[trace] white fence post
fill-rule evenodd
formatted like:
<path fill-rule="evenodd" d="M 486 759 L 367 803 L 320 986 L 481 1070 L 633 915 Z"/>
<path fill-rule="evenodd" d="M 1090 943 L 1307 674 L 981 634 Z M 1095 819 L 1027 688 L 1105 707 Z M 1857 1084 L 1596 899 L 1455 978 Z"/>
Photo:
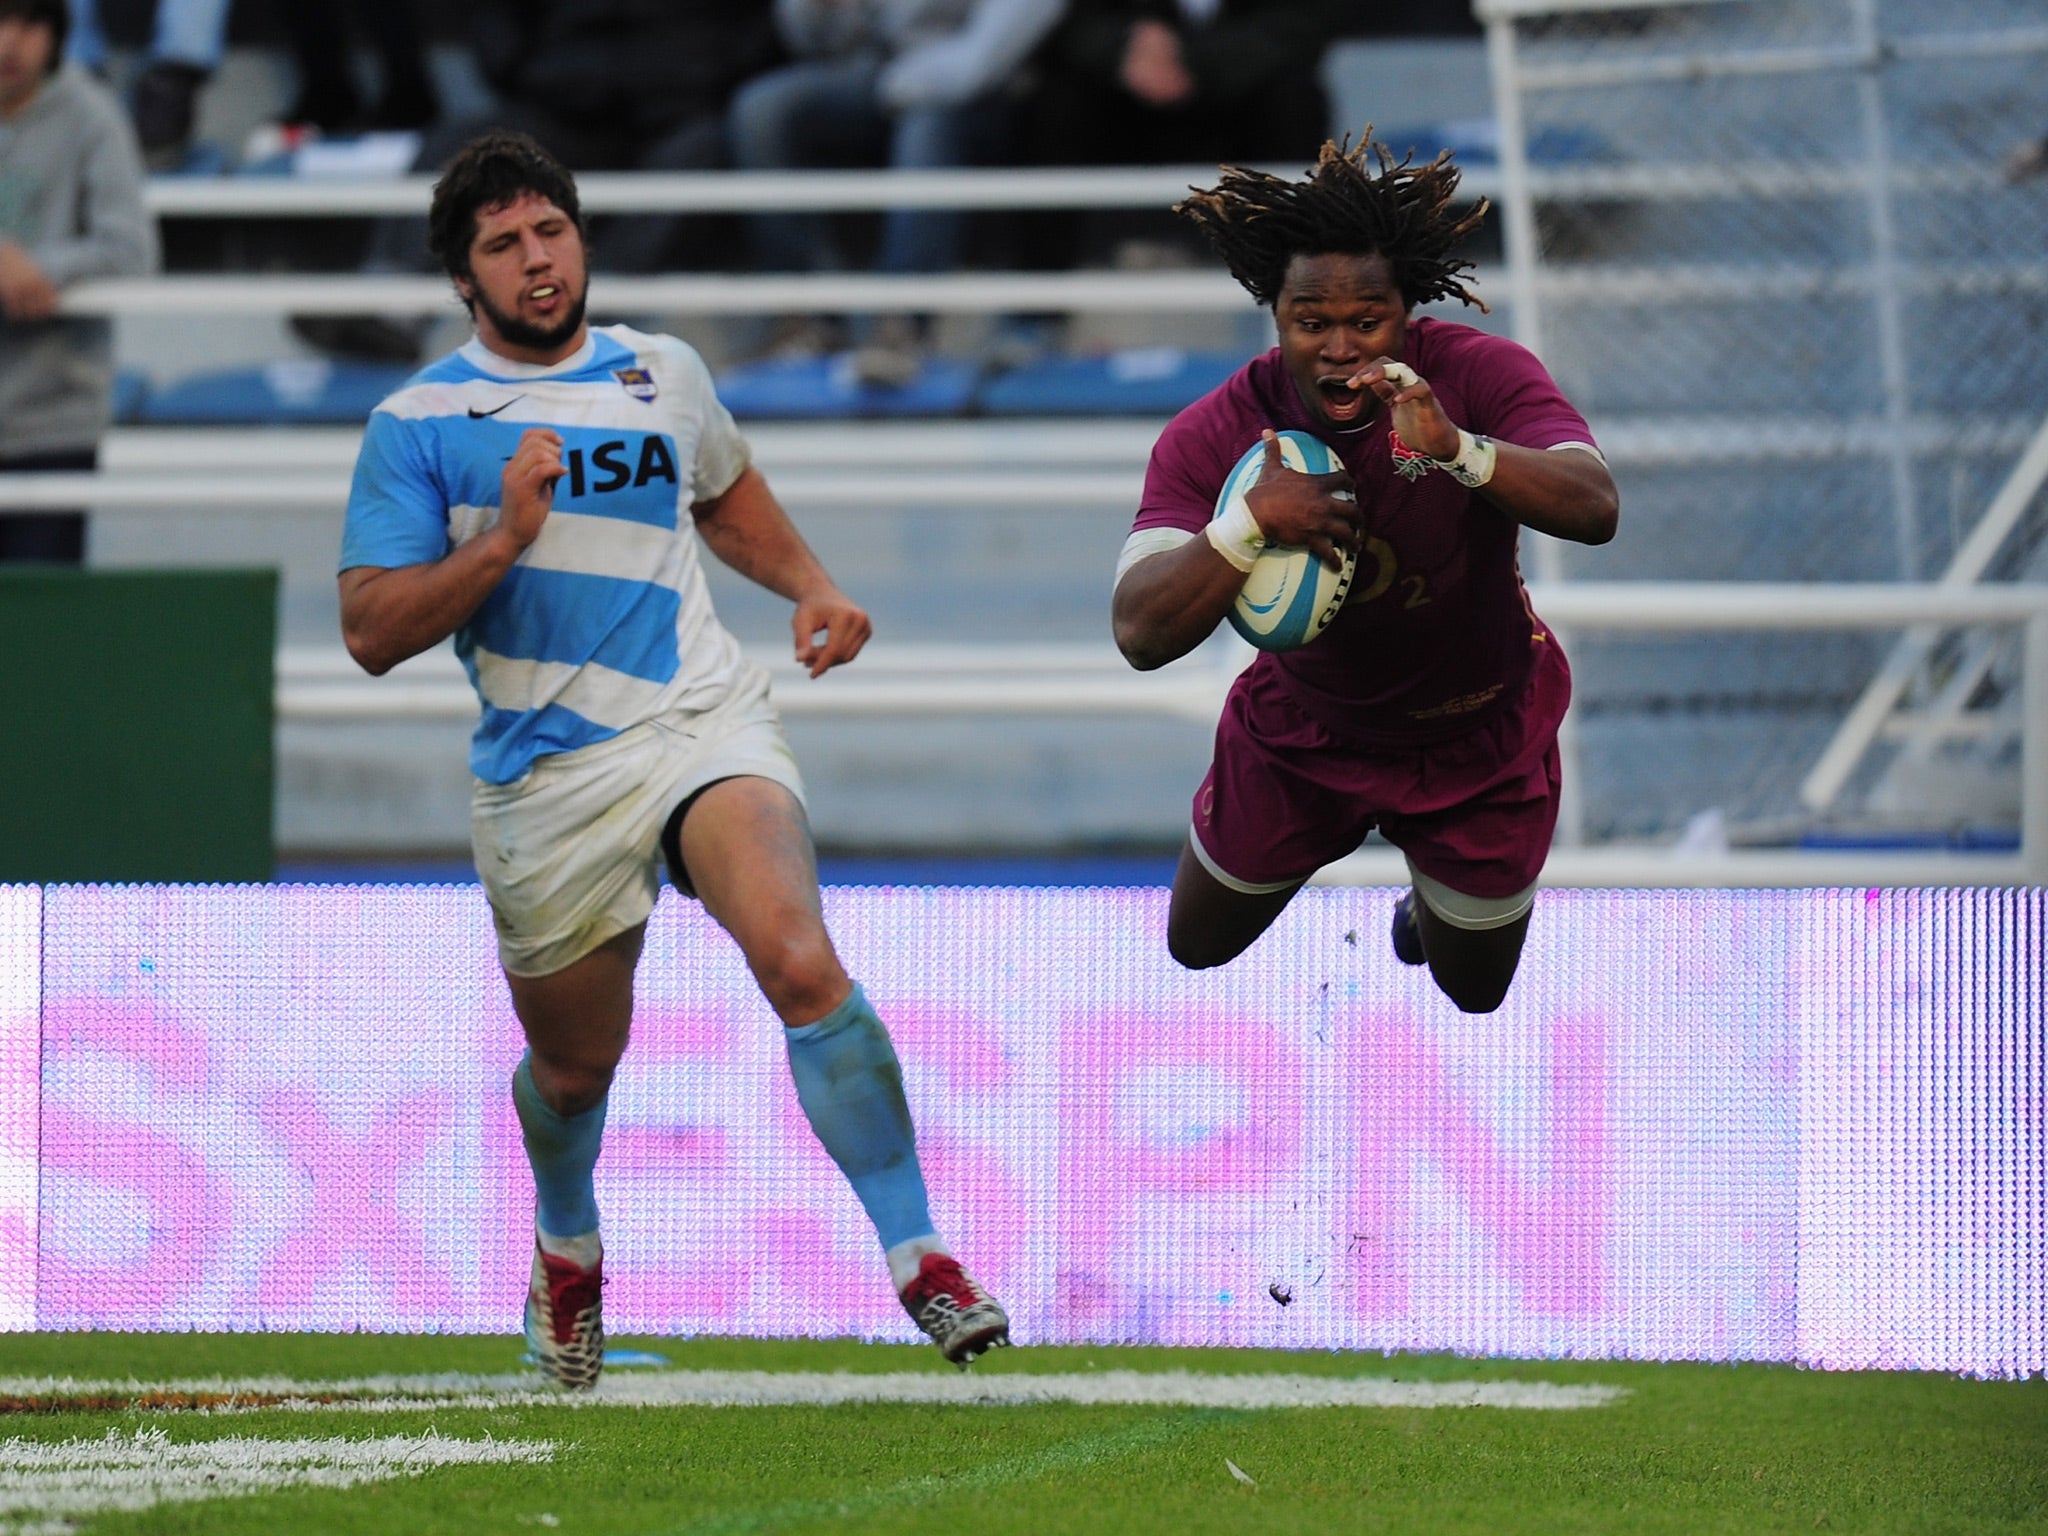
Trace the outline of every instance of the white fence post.
<path fill-rule="evenodd" d="M 1801 801 L 1813 810 L 1825 810 L 1833 803 L 1939 637 L 1938 627 L 1916 626 L 1906 631 L 1860 696 L 1801 785 Z M 2044 419 L 2005 482 L 1941 576 L 1939 586 L 1951 590 L 1967 588 L 1982 576 L 2048 477 L 2048 417 Z"/>
<path fill-rule="evenodd" d="M 2048 609 L 2035 614 L 2026 624 L 2023 654 L 2023 701 L 2021 850 L 2028 883 L 2048 887 Z"/>

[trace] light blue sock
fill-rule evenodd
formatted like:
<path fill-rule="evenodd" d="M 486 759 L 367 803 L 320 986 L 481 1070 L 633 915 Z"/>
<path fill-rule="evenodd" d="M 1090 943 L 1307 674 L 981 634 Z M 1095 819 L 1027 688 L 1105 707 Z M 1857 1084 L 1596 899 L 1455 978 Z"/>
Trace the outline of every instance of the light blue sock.
<path fill-rule="evenodd" d="M 536 1186 L 539 1230 L 552 1237 L 569 1238 L 597 1231 L 599 1224 L 593 1177 L 608 1108 L 605 1100 L 574 1116 L 562 1117 L 544 1103 L 532 1079 L 529 1054 L 523 1056 L 512 1077 L 513 1096 Z"/>
<path fill-rule="evenodd" d="M 822 1145 L 845 1174 L 874 1225 L 885 1250 L 933 1233 L 900 1066 L 884 1026 L 857 983 L 846 1001 L 814 1024 L 784 1030 L 798 1099 Z"/>

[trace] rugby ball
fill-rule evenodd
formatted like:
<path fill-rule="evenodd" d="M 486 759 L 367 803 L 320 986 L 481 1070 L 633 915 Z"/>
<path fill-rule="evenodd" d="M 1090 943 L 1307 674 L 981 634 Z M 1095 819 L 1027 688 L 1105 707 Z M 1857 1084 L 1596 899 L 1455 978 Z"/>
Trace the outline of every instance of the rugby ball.
<path fill-rule="evenodd" d="M 1316 638 L 1341 610 L 1356 572 L 1356 555 L 1349 554 L 1341 570 L 1332 570 L 1306 548 L 1269 544 L 1257 558 L 1228 616 L 1238 634 L 1260 650 L 1281 651 L 1297 648 Z M 1291 469 L 1312 474 L 1330 473 L 1343 467 L 1331 447 L 1307 433 L 1289 430 L 1277 433 L 1283 460 Z M 1267 450 L 1262 439 L 1246 451 L 1228 476 L 1218 496 L 1214 516 L 1225 516 L 1259 482 Z"/>

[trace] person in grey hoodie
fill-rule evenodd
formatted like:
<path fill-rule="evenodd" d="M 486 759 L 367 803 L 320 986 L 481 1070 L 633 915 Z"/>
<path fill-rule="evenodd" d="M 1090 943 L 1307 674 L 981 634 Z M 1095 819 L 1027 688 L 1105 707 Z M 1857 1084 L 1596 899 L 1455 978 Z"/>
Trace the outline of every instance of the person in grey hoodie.
<path fill-rule="evenodd" d="M 79 68 L 60 64 L 67 21 L 64 0 L 0 0 L 0 472 L 90 470 L 96 466 L 99 438 L 110 421 L 113 371 L 110 322 L 58 314 L 61 290 L 81 278 L 142 275 L 155 269 L 159 255 L 154 224 L 144 205 L 142 161 L 132 129 L 111 93 Z M 0 560 L 82 561 L 84 540 L 82 512 L 0 512 Z"/>

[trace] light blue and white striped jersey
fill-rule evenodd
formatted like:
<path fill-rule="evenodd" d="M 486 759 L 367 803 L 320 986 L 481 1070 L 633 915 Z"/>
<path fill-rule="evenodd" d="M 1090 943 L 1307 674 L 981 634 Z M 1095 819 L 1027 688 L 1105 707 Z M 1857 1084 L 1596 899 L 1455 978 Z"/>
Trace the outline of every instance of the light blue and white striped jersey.
<path fill-rule="evenodd" d="M 454 638 L 482 704 L 469 762 L 477 778 L 500 784 L 522 777 L 537 757 L 587 746 L 661 714 L 712 707 L 722 699 L 741 667 L 739 648 L 711 611 L 690 504 L 723 495 L 749 465 L 749 450 L 696 351 L 675 338 L 615 326 L 592 329 L 587 345 L 557 364 L 538 367 L 501 358 L 474 340 L 421 372 L 378 406 L 369 421 L 354 473 L 340 566 L 398 568 L 440 559 L 497 522 L 503 471 L 526 428 L 542 425 L 563 436 L 565 470 L 538 538 Z"/>

